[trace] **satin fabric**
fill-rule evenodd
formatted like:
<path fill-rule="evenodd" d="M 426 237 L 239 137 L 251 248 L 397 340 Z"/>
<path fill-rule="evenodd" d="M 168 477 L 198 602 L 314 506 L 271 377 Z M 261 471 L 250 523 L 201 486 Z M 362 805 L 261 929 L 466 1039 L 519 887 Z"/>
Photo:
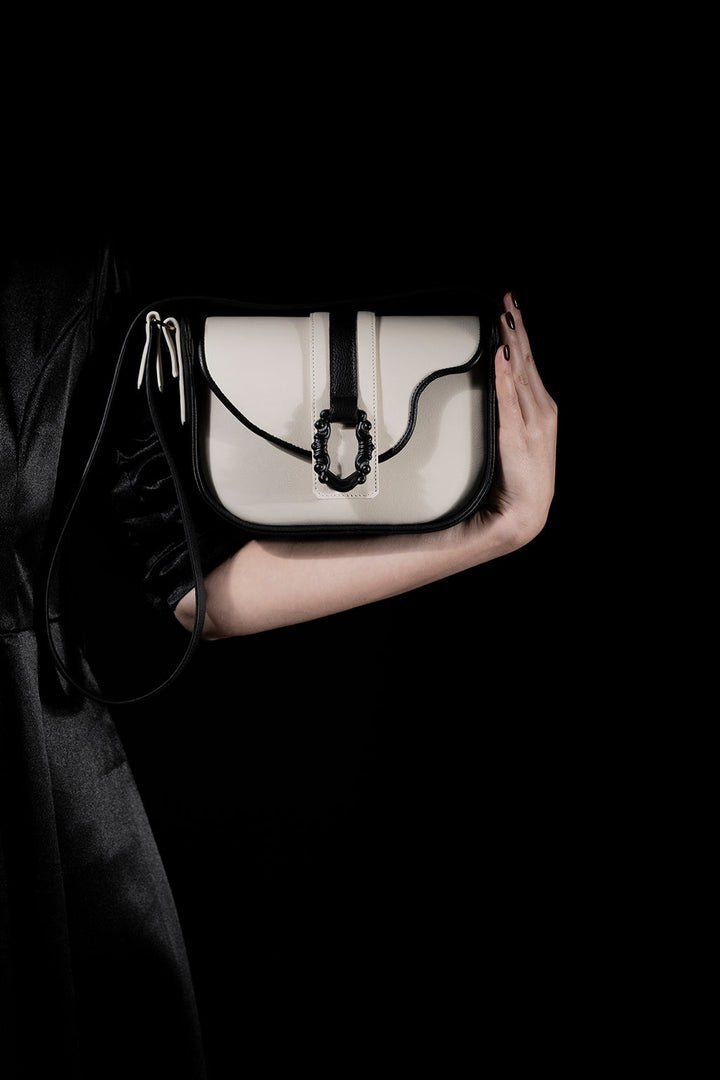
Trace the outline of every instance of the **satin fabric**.
<path fill-rule="evenodd" d="M 132 416 L 132 422 L 125 424 L 115 433 L 107 475 L 109 480 L 107 502 L 108 518 L 117 541 L 133 560 L 136 582 L 143 598 L 161 612 L 170 612 L 193 585 L 192 574 L 177 497 L 167 462 L 145 404 L 145 395 L 141 392 L 124 411 L 124 417 Z M 222 521 L 212 513 L 192 485 L 186 485 L 185 495 L 191 511 L 194 529 L 203 567 L 207 573 L 227 558 L 248 540 L 241 530 Z"/>
<path fill-rule="evenodd" d="M 38 629 L 42 603 L 39 592 L 54 504 L 77 477 L 82 441 L 72 415 L 82 378 L 100 386 L 107 384 L 109 353 L 98 348 L 122 298 L 120 273 L 110 252 L 93 245 L 67 256 L 40 252 L 4 257 L 0 316 L 3 352 L 0 370 L 0 784 L 0 1004 L 3 1032 L 0 1048 L 0 1074 L 6 1080 L 47 1076 L 76 1080 L 158 1076 L 199 1080 L 206 1076 L 196 1004 L 183 936 L 167 877 L 114 721 L 106 709 L 62 689 L 48 661 Z M 55 627 L 61 634 L 65 628 L 54 611 Z"/>

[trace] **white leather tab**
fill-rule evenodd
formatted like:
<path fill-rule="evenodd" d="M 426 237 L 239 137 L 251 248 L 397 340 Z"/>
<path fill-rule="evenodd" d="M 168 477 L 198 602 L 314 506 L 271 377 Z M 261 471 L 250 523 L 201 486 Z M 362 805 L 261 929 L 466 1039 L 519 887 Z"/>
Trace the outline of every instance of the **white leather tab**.
<path fill-rule="evenodd" d="M 376 432 L 377 422 L 376 320 L 373 312 L 358 312 L 357 324 L 358 408 L 364 411 L 372 427 L 373 452 L 371 459 L 371 469 L 365 483 L 356 485 L 350 492 L 338 492 L 320 482 L 316 472 L 312 472 L 312 488 L 314 497 L 324 499 L 365 499 L 377 497 L 379 489 L 378 453 Z M 311 316 L 312 410 L 311 424 L 313 430 L 321 412 L 328 407 L 330 399 L 329 313 L 315 313 Z M 329 446 L 332 471 L 339 477 L 350 475 L 354 470 L 354 463 L 358 450 L 355 428 L 334 423 Z"/>

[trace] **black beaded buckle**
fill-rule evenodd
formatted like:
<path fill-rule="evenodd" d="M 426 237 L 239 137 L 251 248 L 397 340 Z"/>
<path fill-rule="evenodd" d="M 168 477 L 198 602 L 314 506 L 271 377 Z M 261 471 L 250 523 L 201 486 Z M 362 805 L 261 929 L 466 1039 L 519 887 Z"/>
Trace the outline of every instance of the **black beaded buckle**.
<path fill-rule="evenodd" d="M 364 484 L 371 469 L 370 462 L 374 446 L 370 433 L 372 426 L 364 411 L 358 410 L 355 430 L 358 447 L 358 452 L 355 459 L 355 471 L 345 479 L 339 478 L 330 469 L 330 459 L 327 448 L 331 430 L 330 409 L 324 409 L 315 424 L 316 435 L 311 445 L 315 471 L 320 482 L 339 492 L 347 492 L 360 484 Z"/>

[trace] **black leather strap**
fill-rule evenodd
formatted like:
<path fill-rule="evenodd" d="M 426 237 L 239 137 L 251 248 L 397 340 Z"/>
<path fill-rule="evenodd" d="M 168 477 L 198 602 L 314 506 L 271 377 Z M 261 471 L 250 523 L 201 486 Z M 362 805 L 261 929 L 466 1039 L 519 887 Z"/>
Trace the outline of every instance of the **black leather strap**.
<path fill-rule="evenodd" d="M 330 421 L 356 426 L 358 417 L 357 327 L 357 312 L 353 309 L 340 309 L 330 313 L 329 329 L 330 407 Z"/>
<path fill-rule="evenodd" d="M 96 439 L 86 464 L 76 493 L 67 511 L 55 544 L 46 577 L 44 595 L 44 616 L 45 634 L 56 665 L 65 679 L 85 696 L 108 707 L 139 703 L 159 694 L 178 678 L 191 659 L 200 641 L 206 613 L 206 599 L 203 572 L 198 544 L 191 514 L 181 475 L 166 435 L 156 397 L 159 392 L 155 383 L 154 364 L 148 363 L 145 378 L 147 401 L 151 418 L 167 461 L 179 504 L 184 533 L 189 555 L 196 600 L 194 624 L 184 652 L 173 670 L 155 685 L 142 693 L 121 698 L 106 696 L 88 687 L 68 671 L 53 638 L 50 610 L 53 578 L 70 523 L 77 510 L 84 489 L 99 451 L 111 416 L 113 404 L 128 353 L 128 347 L 140 323 L 144 320 L 152 305 L 138 315 L 131 325 L 125 337 L 116 366 L 113 379 Z M 160 333 L 160 327 L 155 325 L 153 333 Z"/>

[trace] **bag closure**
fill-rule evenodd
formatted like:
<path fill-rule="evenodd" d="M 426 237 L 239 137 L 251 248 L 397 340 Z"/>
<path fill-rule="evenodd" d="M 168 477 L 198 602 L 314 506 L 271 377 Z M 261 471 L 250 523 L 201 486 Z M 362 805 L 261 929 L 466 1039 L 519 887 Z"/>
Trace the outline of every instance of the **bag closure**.
<path fill-rule="evenodd" d="M 377 371 L 376 318 L 373 312 L 315 312 L 310 317 L 310 354 L 311 372 L 313 481 L 312 490 L 315 498 L 374 498 L 379 492 L 378 458 L 374 433 L 377 429 Z"/>

